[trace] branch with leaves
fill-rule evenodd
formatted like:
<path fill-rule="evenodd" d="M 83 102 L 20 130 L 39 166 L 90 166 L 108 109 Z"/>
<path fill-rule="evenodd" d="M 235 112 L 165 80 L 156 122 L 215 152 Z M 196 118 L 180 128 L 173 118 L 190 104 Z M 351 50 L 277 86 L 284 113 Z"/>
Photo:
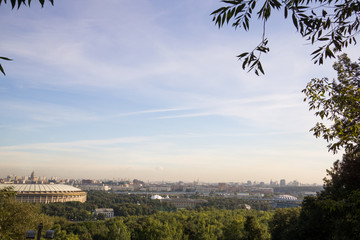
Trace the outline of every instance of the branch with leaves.
<path fill-rule="evenodd" d="M 30 7 L 31 1 L 32 0 L 11 0 L 9 1 L 13 10 L 16 6 L 18 10 L 22 5 Z M 6 0 L 0 0 L 0 5 L 3 5 L 8 3 L 8 1 Z M 0 59 L 2 60 L 11 61 L 12 59 L 5 57 L 1 57 L 0 55 Z M 4 69 L 0 63 L 0 70 L 4 76 L 5 74 L 6 76 Z M 39 0 L 39 2 L 41 5 L 41 7 L 43 7 L 45 3 L 45 0 Z M 54 0 L 47 0 L 53 5 L 54 5 Z"/>
<path fill-rule="evenodd" d="M 334 68 L 338 74 L 338 79 L 331 82 L 326 78 L 318 79 L 312 79 L 303 91 L 306 97 L 303 101 L 308 101 L 310 110 L 316 110 L 315 115 L 320 117 L 326 123 L 317 123 L 311 130 L 316 137 L 323 137 L 329 143 L 328 147 L 329 151 L 335 153 L 342 148 L 348 153 L 360 152 L 360 63 L 352 61 L 344 54 L 339 57 L 339 61 L 334 64 Z M 329 127 L 328 122 L 332 123 Z"/>
<path fill-rule="evenodd" d="M 12 61 L 13 60 L 6 57 L 1 57 L 0 55 L 0 59 L 8 61 Z M 0 65 L 0 71 L 5 75 L 6 75 L 4 70 L 1 64 Z"/>
<path fill-rule="evenodd" d="M 13 10 L 16 6 L 18 10 L 22 5 L 30 7 L 31 1 L 32 0 L 11 0 L 9 1 Z M 8 2 L 8 0 L 0 0 L 0 5 L 3 4 L 7 4 Z M 43 7 L 45 3 L 45 0 L 39 0 L 39 2 L 41 5 Z M 53 5 L 54 5 L 54 0 L 47 0 Z"/>
<path fill-rule="evenodd" d="M 220 8 L 211 13 L 214 22 L 220 29 L 225 24 L 231 24 L 236 29 L 241 27 L 247 32 L 250 28 L 250 21 L 255 12 L 258 20 L 263 21 L 263 35 L 260 43 L 252 51 L 243 53 L 236 56 L 243 62 L 242 68 L 250 71 L 254 70 L 255 74 L 264 73 L 260 60 L 261 54 L 266 53 L 270 50 L 267 46 L 268 40 L 265 36 L 265 27 L 266 23 L 271 16 L 273 10 L 284 10 L 284 19 L 291 17 L 293 25 L 300 34 L 303 37 L 313 45 L 318 43 L 321 45 L 311 54 L 314 63 L 323 64 L 325 58 L 334 58 L 336 53 L 341 52 L 343 48 L 356 44 L 356 37 L 360 30 L 360 1 L 356 0 L 253 0 L 222 0 L 227 5 Z M 256 8 L 259 2 L 261 6 Z"/>

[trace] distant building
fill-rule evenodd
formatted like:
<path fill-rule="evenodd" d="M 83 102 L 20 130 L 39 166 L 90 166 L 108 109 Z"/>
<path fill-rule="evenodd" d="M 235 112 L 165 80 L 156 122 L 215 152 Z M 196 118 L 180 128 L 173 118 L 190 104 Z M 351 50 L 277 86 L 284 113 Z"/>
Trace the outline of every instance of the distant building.
<path fill-rule="evenodd" d="M 165 198 L 159 195 L 154 195 L 150 198 L 153 200 L 169 199 L 169 196 L 168 196 Z"/>
<path fill-rule="evenodd" d="M 0 184 L 0 189 L 12 187 L 16 193 L 17 191 L 16 200 L 21 202 L 40 203 L 66 202 L 73 201 L 86 202 L 86 193 L 77 188 L 68 185 L 56 184 Z"/>
<path fill-rule="evenodd" d="M 275 197 L 273 202 L 271 204 L 273 208 L 283 208 L 298 207 L 301 205 L 301 201 L 299 200 L 295 197 L 291 195 L 280 195 Z"/>
<path fill-rule="evenodd" d="M 295 197 L 291 195 L 279 195 L 274 198 L 276 199 L 286 201 L 295 201 L 299 200 Z"/>
<path fill-rule="evenodd" d="M 100 214 L 104 214 L 105 216 L 105 218 L 110 218 L 114 217 L 114 212 L 113 208 L 98 208 L 96 209 L 95 209 L 94 213 L 95 217 L 99 215 Z"/>
<path fill-rule="evenodd" d="M 262 193 L 265 194 L 273 194 L 274 193 L 274 189 L 272 188 L 268 188 L 260 187 L 262 188 L 258 188 L 257 190 Z"/>
<path fill-rule="evenodd" d="M 286 182 L 285 179 L 281 179 L 280 182 L 280 187 L 285 187 L 286 186 Z"/>
<path fill-rule="evenodd" d="M 82 179 L 81 183 L 85 185 L 88 184 L 92 184 L 95 182 L 93 180 L 89 179 Z"/>
<path fill-rule="evenodd" d="M 290 186 L 296 186 L 296 187 L 300 186 L 300 183 L 296 180 L 293 181 L 288 184 Z"/>
<path fill-rule="evenodd" d="M 133 191 L 135 190 L 134 185 L 125 184 L 123 185 L 113 185 L 111 186 L 111 190 L 116 191 Z"/>
<path fill-rule="evenodd" d="M 180 208 L 188 208 L 188 207 L 192 208 L 199 204 L 208 202 L 204 199 L 197 199 L 179 198 L 166 198 L 159 201 L 163 202 L 167 202 L 174 205 L 175 207 L 179 209 Z"/>
<path fill-rule="evenodd" d="M 244 208 L 248 210 L 251 210 L 251 206 L 247 204 L 244 204 Z"/>
<path fill-rule="evenodd" d="M 148 189 L 149 192 L 169 192 L 171 191 L 171 187 L 169 186 L 150 186 Z"/>
<path fill-rule="evenodd" d="M 273 181 L 271 180 L 270 182 L 270 186 L 274 187 L 279 186 L 279 185 L 277 181 Z"/>
<path fill-rule="evenodd" d="M 218 190 L 221 192 L 226 192 L 227 190 L 227 184 L 225 183 L 218 183 Z"/>
<path fill-rule="evenodd" d="M 195 190 L 197 192 L 201 194 L 208 195 L 213 192 L 213 193 L 218 191 L 218 188 L 217 187 L 205 186 L 199 185 L 201 186 L 197 186 Z"/>
<path fill-rule="evenodd" d="M 34 170 L 31 174 L 30 179 L 31 181 L 35 182 L 39 179 L 36 177 Z"/>
<path fill-rule="evenodd" d="M 77 186 L 83 190 L 88 191 L 92 190 L 99 191 L 108 191 L 110 190 L 109 186 L 105 185 L 99 185 L 91 184 L 88 184 L 84 185 L 78 185 L 80 186 Z"/>
<path fill-rule="evenodd" d="M 240 198 L 249 198 L 250 196 L 250 194 L 248 193 L 236 193 L 235 197 Z"/>

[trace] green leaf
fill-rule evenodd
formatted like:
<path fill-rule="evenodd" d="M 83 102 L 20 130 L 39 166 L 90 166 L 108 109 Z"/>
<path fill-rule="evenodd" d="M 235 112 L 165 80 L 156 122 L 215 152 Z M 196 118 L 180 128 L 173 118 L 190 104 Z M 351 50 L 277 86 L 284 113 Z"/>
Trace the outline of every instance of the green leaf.
<path fill-rule="evenodd" d="M 325 53 L 325 57 L 334 58 L 335 57 L 332 51 L 329 47 L 329 45 L 326 49 Z"/>
<path fill-rule="evenodd" d="M 7 60 L 8 61 L 12 61 L 12 59 L 5 57 L 1 57 L 0 55 L 0 59 Z"/>
<path fill-rule="evenodd" d="M 256 1 L 253 1 L 251 5 L 251 9 L 254 9 L 256 5 Z"/>
<path fill-rule="evenodd" d="M 11 5 L 13 10 L 16 5 L 16 0 L 11 0 Z"/>
<path fill-rule="evenodd" d="M 297 19 L 295 15 L 295 13 L 293 13 L 292 16 L 293 23 L 297 30 L 298 30 L 298 23 Z"/>
<path fill-rule="evenodd" d="M 265 74 L 262 66 L 260 60 L 258 63 L 258 69 L 262 72 L 260 73 Z"/>
<path fill-rule="evenodd" d="M 4 70 L 1 64 L 0 65 L 0 71 L 4 74 L 2 75 L 6 75 Z"/>
<path fill-rule="evenodd" d="M 242 58 L 247 55 L 248 55 L 248 52 L 245 52 L 237 56 L 238 58 Z"/>

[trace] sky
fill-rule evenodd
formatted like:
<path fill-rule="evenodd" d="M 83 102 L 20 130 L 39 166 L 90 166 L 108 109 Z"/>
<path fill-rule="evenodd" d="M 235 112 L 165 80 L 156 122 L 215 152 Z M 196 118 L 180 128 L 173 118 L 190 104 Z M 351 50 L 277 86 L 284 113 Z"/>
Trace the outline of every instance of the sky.
<path fill-rule="evenodd" d="M 219 30 L 212 21 L 211 12 L 223 5 L 218 1 L 203 0 L 159 1 L 141 0 L 134 1 L 114 0 L 101 1 L 89 0 L 55 0 L 54 7 L 47 2 L 43 9 L 35 1 L 31 6 L 12 11 L 8 4 L 0 7 L 1 36 L 0 55 L 12 58 L 11 62 L 0 61 L 7 75 L 0 78 L 0 177 L 14 174 L 19 176 L 28 175 L 34 170 L 38 176 L 56 176 L 62 178 L 123 179 L 139 179 L 147 181 L 172 181 L 231 182 L 285 180 L 321 184 L 328 168 L 342 156 L 328 153 L 325 140 L 315 138 L 309 130 L 319 120 L 309 110 L 301 91 L 312 78 L 335 77 L 336 73 L 332 68 L 333 60 L 328 60 L 322 66 L 312 64 L 310 53 L 316 49 L 300 37 L 290 21 L 284 21 L 281 13 L 276 13 L 267 25 L 270 53 L 262 57 L 265 75 L 260 77 L 242 70 L 236 55 L 253 48 L 259 43 L 262 33 L 261 25 L 254 21 L 249 32 L 227 26 Z M 359 55 L 358 47 L 351 47 L 346 51 L 354 61 Z"/>

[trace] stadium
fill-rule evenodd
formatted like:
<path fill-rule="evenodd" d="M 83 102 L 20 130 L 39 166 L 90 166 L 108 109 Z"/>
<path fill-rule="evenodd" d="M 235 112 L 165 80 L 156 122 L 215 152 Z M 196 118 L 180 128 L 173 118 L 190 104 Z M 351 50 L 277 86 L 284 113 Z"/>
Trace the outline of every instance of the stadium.
<path fill-rule="evenodd" d="M 69 185 L 55 184 L 0 184 L 0 190 L 8 187 L 12 187 L 15 192 L 17 192 L 16 196 L 16 200 L 20 202 L 41 203 L 66 202 L 72 201 L 85 202 L 86 200 L 86 192 L 84 192 L 80 189 Z"/>

